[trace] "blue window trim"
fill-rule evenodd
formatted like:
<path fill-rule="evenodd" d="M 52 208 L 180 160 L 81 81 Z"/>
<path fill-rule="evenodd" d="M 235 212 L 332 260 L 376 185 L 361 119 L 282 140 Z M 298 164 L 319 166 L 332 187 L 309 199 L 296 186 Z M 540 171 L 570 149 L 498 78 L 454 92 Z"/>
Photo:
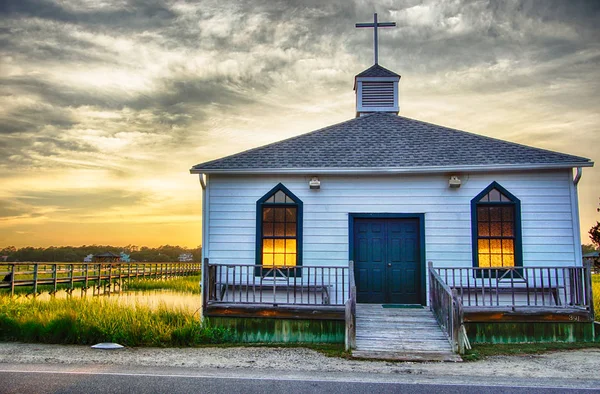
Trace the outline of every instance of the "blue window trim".
<path fill-rule="evenodd" d="M 420 280 L 421 284 L 421 301 L 423 306 L 427 304 L 426 290 L 427 292 L 426 283 L 427 268 L 426 261 L 425 226 L 425 213 L 349 213 L 348 217 L 349 256 L 349 260 L 354 261 L 354 223 L 356 218 L 370 218 L 393 219 L 397 218 L 418 219 L 419 225 L 420 256 L 419 256 L 421 267 L 421 276 Z"/>
<path fill-rule="evenodd" d="M 471 215 L 472 237 L 472 257 L 473 267 L 479 267 L 478 254 L 478 232 L 477 207 L 479 204 L 484 205 L 510 205 L 514 206 L 515 216 L 514 230 L 515 232 L 515 267 L 519 267 L 523 266 L 522 249 L 521 213 L 521 203 L 519 199 L 498 183 L 494 181 L 476 196 L 471 201 Z M 510 199 L 510 202 L 500 202 L 480 203 L 479 200 L 494 188 L 498 190 Z"/>
<path fill-rule="evenodd" d="M 293 193 L 280 182 L 256 202 L 256 232 L 255 257 L 256 265 L 261 267 L 255 267 L 255 276 L 261 276 L 262 266 L 262 208 L 265 202 L 278 191 L 283 191 L 287 196 L 291 198 L 297 208 L 296 237 L 297 252 L 296 259 L 296 266 L 302 266 L 303 222 L 303 202 Z M 292 204 L 286 203 L 280 204 L 274 203 L 268 203 L 269 206 L 289 206 Z M 295 270 L 298 277 L 301 276 L 301 269 Z M 292 273 L 290 276 L 294 276 Z"/>

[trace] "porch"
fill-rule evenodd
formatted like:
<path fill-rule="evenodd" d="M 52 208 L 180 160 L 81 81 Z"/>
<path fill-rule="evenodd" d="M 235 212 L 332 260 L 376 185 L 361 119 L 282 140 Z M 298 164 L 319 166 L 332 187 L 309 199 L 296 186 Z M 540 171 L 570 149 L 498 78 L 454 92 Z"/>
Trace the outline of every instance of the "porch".
<path fill-rule="evenodd" d="M 441 334 L 452 351 L 460 354 L 474 342 L 588 341 L 594 339 L 593 324 L 594 317 L 590 267 L 542 267 L 488 268 L 436 267 L 430 262 L 428 266 L 428 307 L 418 312 L 418 318 L 409 317 L 411 324 L 407 323 L 407 312 L 390 313 L 389 307 L 402 309 L 401 305 L 383 305 L 374 308 L 365 303 L 357 306 L 354 264 L 351 260 L 348 266 L 270 267 L 236 264 L 212 264 L 205 258 L 203 269 L 203 316 L 216 324 L 232 329 L 237 340 L 244 342 L 344 342 L 349 350 L 355 349 L 355 353 L 377 358 L 377 352 L 365 352 L 357 348 L 357 337 L 360 346 L 375 349 L 369 341 L 378 340 L 382 348 L 388 347 L 388 353 L 405 360 L 415 342 L 408 333 L 415 332 L 427 333 L 419 338 L 421 350 L 430 348 L 432 338 L 439 342 L 439 337 L 433 331 L 441 329 Z M 374 331 L 373 324 L 389 326 L 385 335 L 371 338 L 365 333 Z M 357 324 L 357 308 L 363 312 L 370 322 Z M 426 358 L 422 352 L 413 351 L 421 360 Z M 439 327 L 431 327 L 434 317 Z M 399 318 L 385 318 L 385 313 Z M 422 328 L 418 321 L 427 322 Z M 391 326 L 398 326 L 396 330 L 390 330 Z M 433 320 L 424 317 L 427 313 Z"/>
<path fill-rule="evenodd" d="M 349 267 L 314 266 L 308 267 L 275 267 L 269 268 L 258 265 L 226 264 L 211 264 L 206 258 L 203 266 L 204 272 L 203 315 L 207 317 L 248 317 L 334 319 L 344 320 L 344 310 L 349 292 Z"/>
<path fill-rule="evenodd" d="M 349 267 L 312 266 L 308 267 L 275 267 L 269 268 L 258 265 L 228 264 L 212 264 L 206 258 L 203 263 L 203 318 L 207 319 L 211 324 L 227 328 L 231 331 L 235 340 L 241 342 L 261 342 L 272 343 L 285 342 L 308 343 L 343 343 L 345 336 L 345 307 L 349 291 Z"/>
<path fill-rule="evenodd" d="M 589 263 L 582 267 L 565 266 L 489 268 L 435 267 L 429 262 L 429 304 L 440 326 L 445 332 L 456 352 L 463 353 L 469 342 L 487 343 L 560 342 L 594 341 L 594 309 L 591 278 L 592 269 Z"/>

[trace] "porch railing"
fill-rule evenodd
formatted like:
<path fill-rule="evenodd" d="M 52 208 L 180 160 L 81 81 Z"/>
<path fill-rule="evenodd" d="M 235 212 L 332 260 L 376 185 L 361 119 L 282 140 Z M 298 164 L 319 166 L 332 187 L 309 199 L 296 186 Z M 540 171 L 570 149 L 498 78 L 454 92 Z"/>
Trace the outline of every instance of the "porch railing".
<path fill-rule="evenodd" d="M 258 265 L 230 264 L 214 264 L 205 259 L 204 264 L 205 275 L 204 280 L 205 285 L 204 298 L 205 304 L 254 304 L 283 305 L 315 305 L 344 306 L 349 294 L 349 287 L 348 266 L 305 266 L 283 267 L 269 267 Z"/>
<path fill-rule="evenodd" d="M 591 269 L 590 264 L 582 267 L 539 267 L 469 268 L 452 267 L 448 268 L 430 267 L 431 274 L 439 278 L 451 291 L 455 291 L 465 308 L 476 307 L 535 307 L 568 308 L 579 308 L 589 310 L 593 316 L 593 304 L 591 282 Z"/>

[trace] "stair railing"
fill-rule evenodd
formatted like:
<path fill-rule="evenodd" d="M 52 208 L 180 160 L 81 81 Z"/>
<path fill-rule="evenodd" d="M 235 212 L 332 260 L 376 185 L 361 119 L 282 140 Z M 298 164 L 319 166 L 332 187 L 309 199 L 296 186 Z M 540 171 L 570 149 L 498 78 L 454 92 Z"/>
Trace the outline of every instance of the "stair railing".
<path fill-rule="evenodd" d="M 433 268 L 433 262 L 428 263 L 430 293 L 430 307 L 436 319 L 442 330 L 446 335 L 455 353 L 464 354 L 465 348 L 470 348 L 463 321 L 463 308 L 462 301 L 455 290 L 452 290 L 443 280 L 440 276 Z"/>
<path fill-rule="evenodd" d="M 345 346 L 346 352 L 356 348 L 356 287 L 354 273 L 354 263 L 351 259 L 349 262 L 349 268 L 348 272 L 349 278 L 349 297 L 345 304 Z"/>

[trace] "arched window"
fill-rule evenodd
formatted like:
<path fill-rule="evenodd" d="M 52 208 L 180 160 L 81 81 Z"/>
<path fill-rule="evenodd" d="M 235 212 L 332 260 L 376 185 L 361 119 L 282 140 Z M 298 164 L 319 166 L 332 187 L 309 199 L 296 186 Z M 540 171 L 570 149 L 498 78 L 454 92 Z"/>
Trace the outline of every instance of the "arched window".
<path fill-rule="evenodd" d="M 487 267 L 496 268 L 522 266 L 520 202 L 517 198 L 496 182 L 493 182 L 471 201 L 472 223 L 473 263 L 475 267 Z"/>
<path fill-rule="evenodd" d="M 302 201 L 280 183 L 257 201 L 257 222 L 256 255 L 257 265 L 261 265 L 265 268 L 293 267 L 301 265 L 302 245 Z"/>

